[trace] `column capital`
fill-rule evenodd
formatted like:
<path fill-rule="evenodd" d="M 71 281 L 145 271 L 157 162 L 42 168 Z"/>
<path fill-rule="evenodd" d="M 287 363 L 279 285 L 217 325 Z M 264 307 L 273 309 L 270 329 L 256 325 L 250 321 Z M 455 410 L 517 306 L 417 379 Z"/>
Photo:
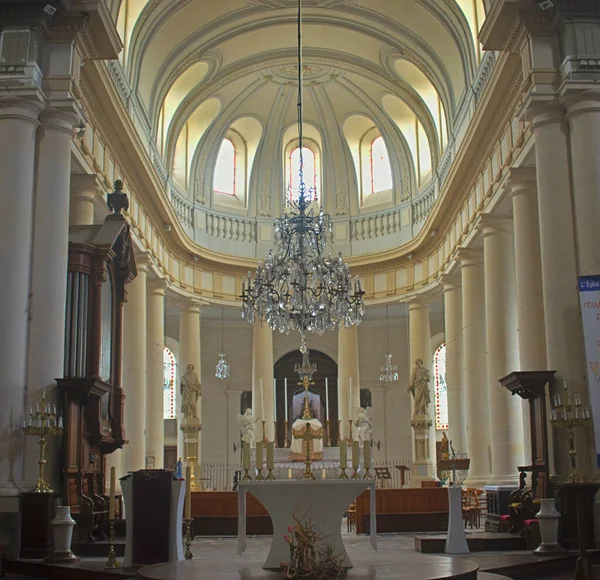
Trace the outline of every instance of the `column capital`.
<path fill-rule="evenodd" d="M 528 96 L 525 103 L 521 108 L 521 115 L 527 121 L 531 123 L 531 129 L 534 130 L 543 125 L 551 123 L 560 123 L 565 121 L 566 110 L 562 104 L 556 100 L 554 96 L 541 98 L 536 98 L 532 96 Z"/>
<path fill-rule="evenodd" d="M 81 122 L 81 116 L 74 106 L 68 106 L 64 107 L 49 107 L 44 110 L 40 117 L 41 127 L 44 129 L 48 129 L 66 132 L 72 137 L 74 136 L 74 128 Z"/>
<path fill-rule="evenodd" d="M 39 118 L 44 108 L 43 98 L 39 90 L 35 95 L 27 96 L 0 96 L 0 120 L 7 119 L 19 119 L 31 122 L 39 126 L 40 123 Z"/>
<path fill-rule="evenodd" d="M 168 285 L 167 281 L 165 277 L 161 277 L 159 278 L 152 279 L 147 282 L 149 292 L 155 295 L 165 296 Z"/>
<path fill-rule="evenodd" d="M 423 295 L 415 295 L 417 296 L 408 297 L 406 300 L 407 307 L 409 312 L 418 310 L 429 309 L 429 305 L 432 301 L 431 299 Z"/>
<path fill-rule="evenodd" d="M 561 100 L 566 110 L 566 118 L 569 119 L 579 114 L 590 112 L 596 112 L 600 113 L 600 90 L 594 89 L 567 93 Z"/>
<path fill-rule="evenodd" d="M 201 313 L 202 306 L 203 302 L 198 299 L 190 297 L 191 298 L 182 298 L 179 302 L 179 306 L 182 313 Z"/>
<path fill-rule="evenodd" d="M 457 274 L 443 274 L 439 279 L 442 289 L 443 293 L 460 289 L 461 283 L 461 277 Z"/>
<path fill-rule="evenodd" d="M 457 259 L 461 268 L 479 265 L 483 263 L 483 248 L 459 248 L 457 252 Z"/>
<path fill-rule="evenodd" d="M 99 182 L 97 174 L 71 174 L 71 196 L 86 197 L 93 199 L 101 198 L 105 191 Z"/>
<path fill-rule="evenodd" d="M 509 176 L 506 185 L 506 190 L 511 197 L 516 195 L 537 193 L 537 176 L 535 167 L 511 167 L 509 170 Z"/>
<path fill-rule="evenodd" d="M 137 271 L 140 272 L 146 273 L 151 263 L 150 252 L 140 251 L 134 253 L 135 262 Z"/>
<path fill-rule="evenodd" d="M 507 235 L 512 233 L 513 229 L 513 222 L 512 217 L 506 216 L 499 216 L 491 214 L 481 214 L 475 226 L 481 231 L 484 238 L 488 236 L 497 235 Z"/>

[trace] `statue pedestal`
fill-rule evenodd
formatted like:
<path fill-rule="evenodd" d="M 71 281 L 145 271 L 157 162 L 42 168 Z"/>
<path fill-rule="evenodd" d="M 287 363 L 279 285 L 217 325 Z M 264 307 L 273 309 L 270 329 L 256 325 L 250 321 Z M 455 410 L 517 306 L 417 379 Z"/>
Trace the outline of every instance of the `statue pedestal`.
<path fill-rule="evenodd" d="M 189 417 L 183 419 L 181 423 L 181 429 L 184 434 L 184 443 L 185 455 L 187 463 L 190 467 L 190 477 L 191 481 L 190 483 L 191 491 L 201 491 L 201 487 L 197 484 L 196 463 L 197 465 L 199 442 L 199 436 L 201 429 L 201 424 L 198 418 Z"/>
<path fill-rule="evenodd" d="M 411 422 L 414 435 L 414 451 L 415 455 L 411 479 L 411 487 L 421 487 L 421 482 L 426 481 L 432 482 L 437 480 L 435 462 L 430 453 L 431 444 L 430 439 L 431 428 L 433 424 L 429 416 L 415 414 Z"/>

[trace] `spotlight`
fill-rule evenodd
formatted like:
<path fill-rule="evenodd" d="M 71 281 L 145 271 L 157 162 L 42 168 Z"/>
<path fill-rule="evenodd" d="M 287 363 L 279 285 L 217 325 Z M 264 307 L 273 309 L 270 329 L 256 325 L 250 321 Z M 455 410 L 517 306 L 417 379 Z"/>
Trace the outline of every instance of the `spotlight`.
<path fill-rule="evenodd" d="M 537 0 L 540 8 L 543 10 L 549 10 L 553 8 L 554 6 L 554 1 L 552 0 Z"/>
<path fill-rule="evenodd" d="M 43 9 L 43 12 L 47 14 L 51 17 L 57 12 L 57 9 L 53 6 L 51 4 L 47 4 Z"/>
<path fill-rule="evenodd" d="M 167 223 L 168 224 L 164 224 L 164 230 L 167 232 L 171 232 L 172 230 L 172 225 Z"/>

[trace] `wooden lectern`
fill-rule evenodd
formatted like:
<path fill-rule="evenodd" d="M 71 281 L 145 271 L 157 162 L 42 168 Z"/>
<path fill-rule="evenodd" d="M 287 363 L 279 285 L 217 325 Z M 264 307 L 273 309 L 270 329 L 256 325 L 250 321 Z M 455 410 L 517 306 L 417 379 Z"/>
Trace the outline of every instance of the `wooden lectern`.
<path fill-rule="evenodd" d="M 455 485 L 456 479 L 456 471 L 468 471 L 470 464 L 470 458 L 450 458 L 448 459 L 444 459 L 438 460 L 437 465 L 438 471 L 452 471 L 452 485 Z"/>

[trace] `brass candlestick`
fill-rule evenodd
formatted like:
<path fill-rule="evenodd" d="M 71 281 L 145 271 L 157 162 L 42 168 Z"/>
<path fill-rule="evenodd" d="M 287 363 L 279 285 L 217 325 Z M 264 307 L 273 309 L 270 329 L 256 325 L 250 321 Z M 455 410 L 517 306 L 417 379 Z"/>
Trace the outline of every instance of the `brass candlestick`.
<path fill-rule="evenodd" d="M 312 471 L 311 466 L 312 440 L 315 439 L 322 439 L 322 429 L 320 434 L 315 435 L 312 433 L 310 423 L 307 422 L 302 435 L 293 434 L 294 438 L 303 440 L 306 446 L 305 469 L 302 479 L 311 479 L 315 480 L 316 478 Z M 308 399 L 308 390 L 311 383 L 309 375 L 304 375 L 303 384 L 305 390 L 304 405 L 302 418 L 308 421 L 311 417 Z"/>
<path fill-rule="evenodd" d="M 274 436 L 273 438 L 274 448 L 278 448 L 277 426 L 277 421 L 275 421 L 273 422 L 274 430 Z"/>
<path fill-rule="evenodd" d="M 272 469 L 268 469 L 268 474 L 266 478 L 265 477 L 266 481 L 275 481 L 276 479 L 274 475 L 273 476 L 273 471 Z"/>
<path fill-rule="evenodd" d="M 551 412 L 551 422 L 554 427 L 559 428 L 566 428 L 569 445 L 569 454 L 571 465 L 571 472 L 568 480 L 572 483 L 583 483 L 583 478 L 577 469 L 574 431 L 575 427 L 591 424 L 591 415 L 588 407 L 582 404 L 579 394 L 575 394 L 573 398 L 568 394 L 567 384 L 565 379 L 564 386 L 565 394 L 567 401 L 563 404 L 560 394 L 553 397 Z"/>
<path fill-rule="evenodd" d="M 53 491 L 48 483 L 44 480 L 44 470 L 46 462 L 45 457 L 45 450 L 48 436 L 63 435 L 63 426 L 62 417 L 57 420 L 56 405 L 51 411 L 49 403 L 46 405 L 45 388 L 42 393 L 41 404 L 37 404 L 35 413 L 31 408 L 29 415 L 30 418 L 28 424 L 23 423 L 23 430 L 25 434 L 39 437 L 39 460 L 38 458 L 39 471 L 38 480 L 34 492 L 39 493 L 52 493 Z"/>
<path fill-rule="evenodd" d="M 105 570 L 117 569 L 120 567 L 118 562 L 114 545 L 114 538 L 115 534 L 114 529 L 114 519 L 109 519 L 109 548 L 107 560 L 105 566 Z"/>
<path fill-rule="evenodd" d="M 353 473 L 351 477 L 352 480 L 360 479 L 357 468 L 353 468 Z"/>
<path fill-rule="evenodd" d="M 251 477 L 248 469 L 244 469 L 244 474 L 242 478 L 242 481 L 252 481 L 252 479 Z"/>
<path fill-rule="evenodd" d="M 195 467 L 196 457 L 186 457 L 187 461 L 190 468 L 190 491 L 194 492 L 202 491 L 201 490 L 196 481 L 195 471 Z"/>
<path fill-rule="evenodd" d="M 341 467 L 341 474 L 340 474 L 338 479 L 343 480 L 348 480 L 348 476 L 346 473 L 346 469 L 345 467 Z"/>
<path fill-rule="evenodd" d="M 255 481 L 264 481 L 265 479 L 265 478 L 262 473 L 262 468 L 260 469 L 256 468 L 257 473 L 255 479 Z"/>
<path fill-rule="evenodd" d="M 348 441 L 352 441 L 353 439 L 353 435 L 352 428 L 353 420 L 351 419 L 349 419 L 349 433 L 347 439 Z"/>
<path fill-rule="evenodd" d="M 266 421 L 264 420 L 261 421 L 262 425 L 263 443 L 266 445 L 268 441 L 267 442 L 266 431 Z"/>
<path fill-rule="evenodd" d="M 372 476 L 370 472 L 370 468 L 369 467 L 365 467 L 365 473 L 363 477 L 363 479 L 372 479 Z"/>
<path fill-rule="evenodd" d="M 185 519 L 184 522 L 186 526 L 185 531 L 185 552 L 184 556 L 187 561 L 193 558 L 193 554 L 191 550 L 192 538 L 192 527 L 193 519 Z"/>

